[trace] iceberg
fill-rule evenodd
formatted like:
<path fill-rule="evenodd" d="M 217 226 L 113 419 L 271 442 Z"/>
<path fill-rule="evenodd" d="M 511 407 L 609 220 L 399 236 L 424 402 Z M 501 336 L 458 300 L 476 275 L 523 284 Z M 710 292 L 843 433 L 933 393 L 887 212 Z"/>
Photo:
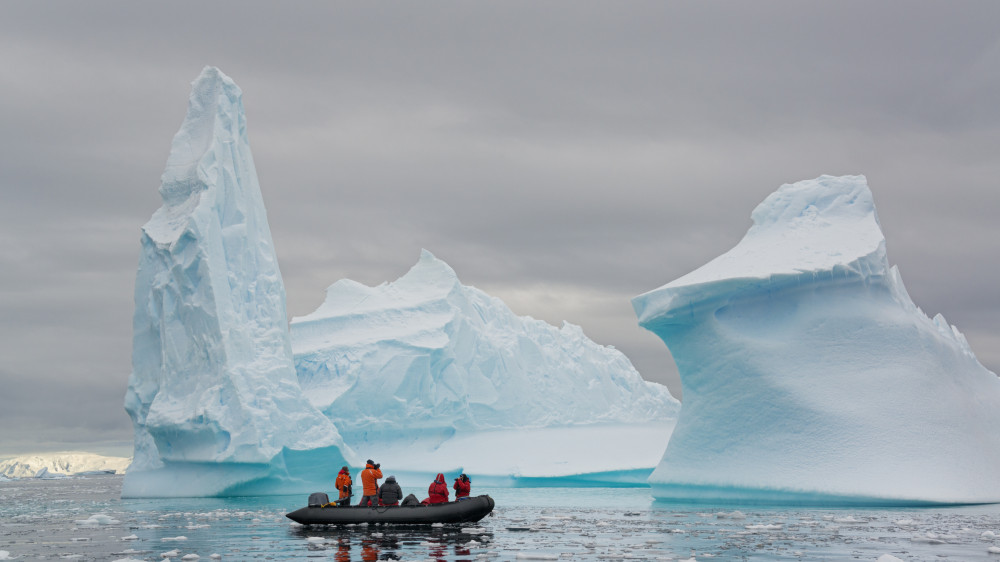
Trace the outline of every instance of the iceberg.
<path fill-rule="evenodd" d="M 241 91 L 233 81 L 216 68 L 206 67 L 193 83 L 186 119 L 174 138 L 160 188 L 163 205 L 142 228 L 140 257 L 135 287 L 132 369 L 124 404 L 134 426 L 134 457 L 123 482 L 122 497 L 213 496 L 311 492 L 332 482 L 340 465 L 358 464 L 331 422 L 305 400 L 295 374 L 286 316 L 285 295 L 248 140 Z"/>
<path fill-rule="evenodd" d="M 1000 380 L 978 362 L 963 335 L 940 315 L 930 318 L 911 301 L 895 265 L 890 267 L 871 192 L 864 176 L 824 177 L 780 187 L 752 212 L 753 226 L 734 248 L 689 274 L 632 300 L 640 325 L 657 334 L 669 347 L 681 375 L 684 400 L 666 452 L 649 480 L 655 497 L 665 500 L 889 505 L 1000 502 Z"/>
<path fill-rule="evenodd" d="M 330 419 L 349 446 L 397 476 L 429 483 L 437 473 L 468 473 L 479 485 L 643 485 L 662 455 L 680 405 L 665 386 L 643 380 L 626 357 L 614 348 L 598 345 L 585 336 L 581 328 L 565 322 L 561 329 L 534 318 L 517 316 L 502 301 L 474 287 L 462 285 L 451 267 L 424 249 L 416 265 L 397 281 L 372 288 L 344 278 L 327 288 L 325 301 L 311 314 L 291 320 L 291 337 L 299 383 L 311 404 Z"/>

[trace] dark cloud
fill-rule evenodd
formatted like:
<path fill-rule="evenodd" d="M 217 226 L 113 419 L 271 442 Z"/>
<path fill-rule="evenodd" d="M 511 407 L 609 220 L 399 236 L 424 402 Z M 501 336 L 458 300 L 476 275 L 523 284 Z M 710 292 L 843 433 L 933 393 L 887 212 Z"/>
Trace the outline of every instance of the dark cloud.
<path fill-rule="evenodd" d="M 130 365 L 130 323 L 139 228 L 160 204 L 157 188 L 172 136 L 182 121 L 190 82 L 205 64 L 217 65 L 243 87 L 252 145 L 293 316 L 306 314 L 321 302 L 325 287 L 343 276 L 374 285 L 401 276 L 425 247 L 452 265 L 463 281 L 505 299 L 520 314 L 580 324 L 594 340 L 622 348 L 646 377 L 680 387 L 664 344 L 637 327 L 628 299 L 685 274 L 735 245 L 750 225 L 750 210 L 781 184 L 828 174 L 865 173 L 874 192 L 890 253 L 916 303 L 931 315 L 939 312 L 965 332 L 984 364 L 1000 371 L 998 231 L 1000 116 L 994 104 L 1000 93 L 1000 6 L 995 3 L 848 2 L 821 4 L 794 2 L 717 3 L 429 2 L 399 4 L 222 2 L 114 2 L 9 2 L 0 21 L 0 277 L 0 413 L 8 444 L 15 434 L 93 443 L 122 440 L 130 425 L 120 405 Z M 52 386 L 78 399 L 65 415 L 24 405 L 46 403 Z"/>

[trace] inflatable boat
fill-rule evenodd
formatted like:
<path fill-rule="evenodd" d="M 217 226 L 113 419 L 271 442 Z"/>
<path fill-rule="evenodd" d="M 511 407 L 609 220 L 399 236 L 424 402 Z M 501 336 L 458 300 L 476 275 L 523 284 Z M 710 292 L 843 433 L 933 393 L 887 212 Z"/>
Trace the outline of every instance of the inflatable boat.
<path fill-rule="evenodd" d="M 422 505 L 412 505 L 365 507 L 357 506 L 337 506 L 329 504 L 322 506 L 308 506 L 286 514 L 289 519 L 304 525 L 315 525 L 320 524 L 335 525 L 369 523 L 400 524 L 465 523 L 477 522 L 492 512 L 496 502 L 488 495 L 482 495 L 445 503 Z"/>

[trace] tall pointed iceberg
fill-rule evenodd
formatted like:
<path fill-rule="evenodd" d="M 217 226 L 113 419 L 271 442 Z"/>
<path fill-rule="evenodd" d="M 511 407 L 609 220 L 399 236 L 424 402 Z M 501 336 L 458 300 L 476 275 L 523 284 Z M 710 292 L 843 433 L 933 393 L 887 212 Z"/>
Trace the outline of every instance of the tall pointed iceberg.
<path fill-rule="evenodd" d="M 592 342 L 579 327 L 566 323 L 560 329 L 543 321 L 515 315 L 501 300 L 461 283 L 452 267 L 425 250 L 416 265 L 397 281 L 371 288 L 346 279 L 329 286 L 325 302 L 314 313 L 292 320 L 291 334 L 300 383 L 312 403 L 334 422 L 348 444 L 362 455 L 380 461 L 395 474 L 425 483 L 441 471 L 468 472 L 480 485 L 643 484 L 664 451 L 679 405 L 664 386 L 643 380 L 622 352 Z"/>
<path fill-rule="evenodd" d="M 964 337 L 941 317 L 929 318 L 910 300 L 895 266 L 889 267 L 884 239 L 866 179 L 862 176 L 824 177 L 780 187 L 752 212 L 753 225 L 737 246 L 697 270 L 632 300 L 641 325 L 657 334 L 670 347 L 682 378 L 684 401 L 665 456 L 649 480 L 656 498 L 682 500 L 880 504 L 1000 502 L 1000 380 L 978 362 Z"/>
<path fill-rule="evenodd" d="M 339 467 L 353 459 L 334 426 L 303 397 L 294 368 L 286 316 L 285 295 L 248 140 L 241 91 L 233 81 L 216 68 L 206 67 L 193 84 L 187 115 L 173 142 L 160 189 L 163 205 L 142 229 L 140 261 L 136 279 L 133 330 L 133 367 L 124 404 L 136 430 L 134 460 L 124 480 L 123 497 L 204 496 L 294 492 L 322 489 L 332 482 Z"/>

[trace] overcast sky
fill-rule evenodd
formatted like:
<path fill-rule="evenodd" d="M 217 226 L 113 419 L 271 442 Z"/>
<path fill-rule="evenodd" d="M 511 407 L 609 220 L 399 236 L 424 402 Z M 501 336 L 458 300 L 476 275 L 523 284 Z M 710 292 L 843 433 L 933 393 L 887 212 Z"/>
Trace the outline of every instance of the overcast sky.
<path fill-rule="evenodd" d="M 22 2 L 0 3 L 0 456 L 74 448 L 128 455 L 132 428 L 122 406 L 130 365 L 134 278 L 139 252 L 139 230 L 161 203 L 157 189 L 173 135 L 183 121 L 191 82 L 206 64 L 218 66 L 243 88 L 249 135 L 292 315 L 305 315 L 321 304 L 326 286 L 344 277 L 372 285 L 403 276 L 425 247 L 453 267 L 462 281 L 503 299 L 518 314 L 581 325 L 590 339 L 623 350 L 644 377 L 681 392 L 676 370 L 664 344 L 637 326 L 629 299 L 691 271 L 735 245 L 750 226 L 750 210 L 780 185 L 825 174 L 865 174 L 873 191 L 891 262 L 898 265 L 912 298 L 929 316 L 940 312 L 966 335 L 982 363 L 1000 373 L 1000 109 L 1000 3 L 996 2 L 355 2 Z"/>

